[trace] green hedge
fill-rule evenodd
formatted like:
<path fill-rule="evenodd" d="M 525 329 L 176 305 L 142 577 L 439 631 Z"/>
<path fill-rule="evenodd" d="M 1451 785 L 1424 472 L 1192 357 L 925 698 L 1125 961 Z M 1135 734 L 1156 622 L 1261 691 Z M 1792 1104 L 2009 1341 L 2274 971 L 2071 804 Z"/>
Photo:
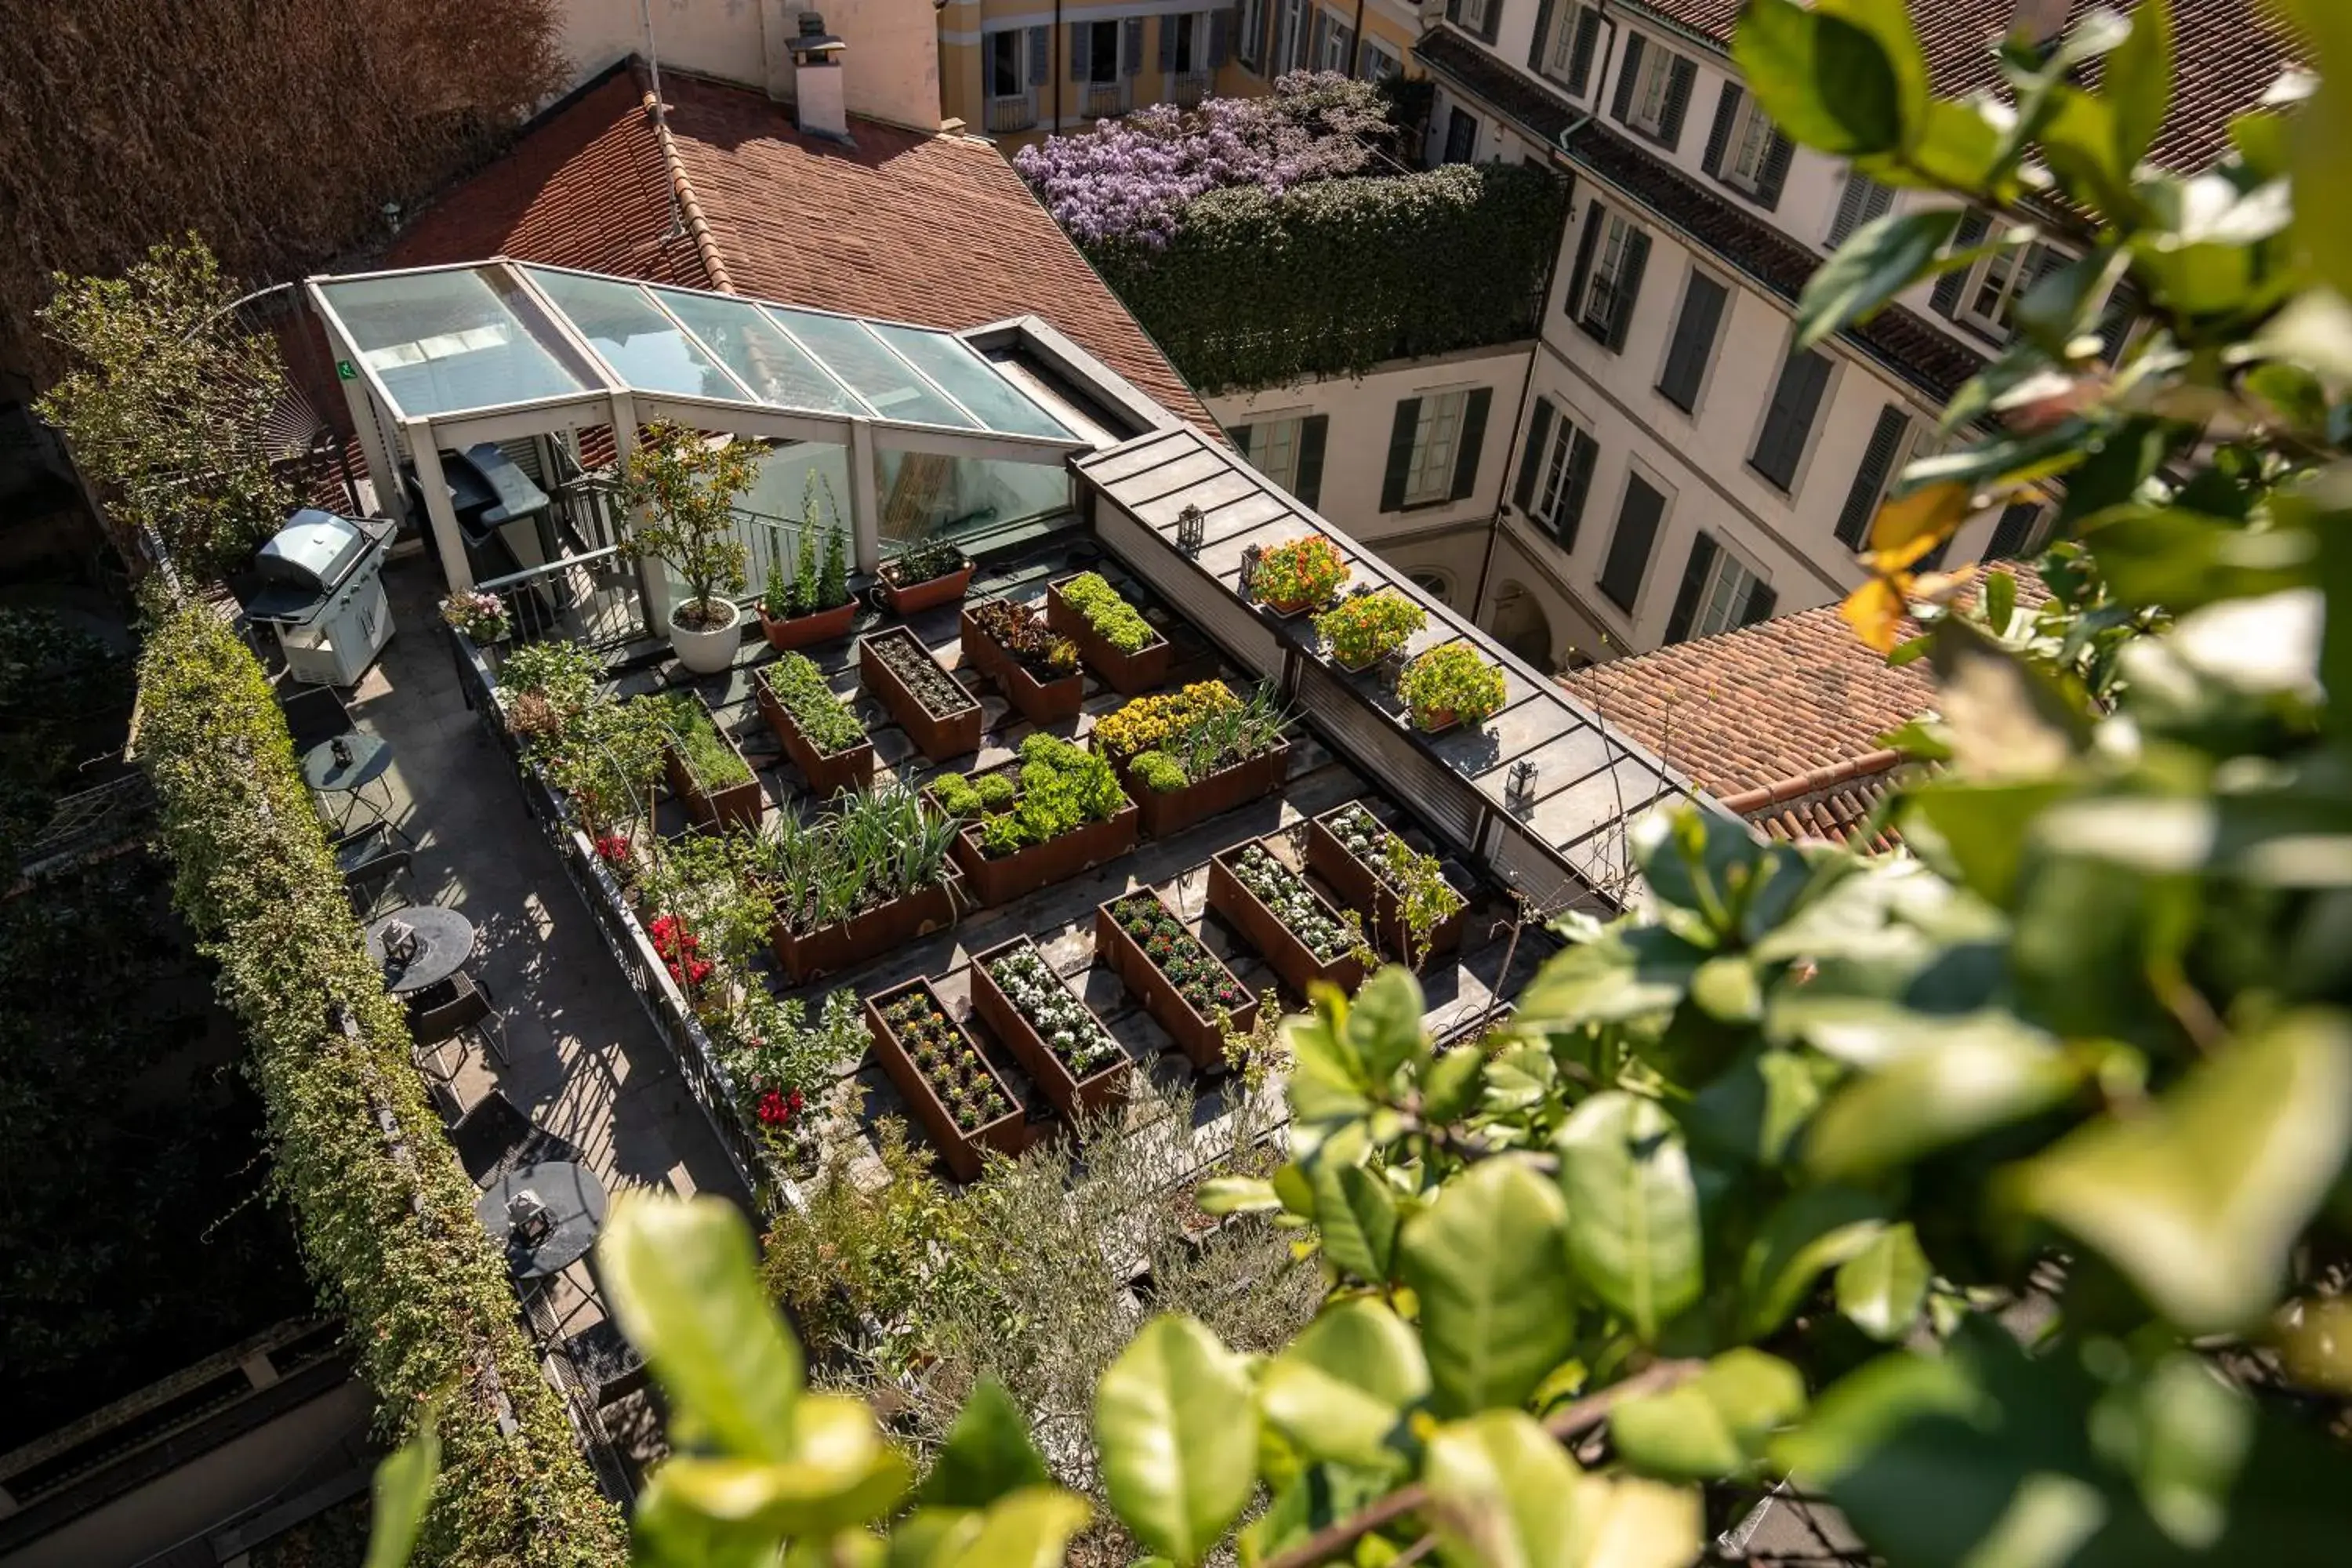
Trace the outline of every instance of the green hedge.
<path fill-rule="evenodd" d="M 177 873 L 177 900 L 221 972 L 221 993 L 248 1030 L 247 1068 L 268 1106 L 276 1179 L 322 1294 L 347 1315 L 362 1372 L 378 1396 L 382 1436 L 397 1441 L 426 1405 L 437 1407 L 445 1464 L 416 1561 L 506 1568 L 609 1568 L 627 1556 L 619 1513 L 598 1494 L 560 1406 L 520 1331 L 502 1261 L 472 1214 L 476 1194 L 458 1166 L 413 1063 L 404 1016 L 370 962 L 264 674 L 244 645 L 201 605 L 161 616 L 142 654 L 137 751 L 159 795 L 163 839 Z M 518 1421 L 512 1437 L 498 1426 L 484 1372 L 493 1369 Z M 389 1114 L 410 1159 L 391 1146 L 378 1115 Z"/>
<path fill-rule="evenodd" d="M 1537 329 L 1548 265 L 1560 239 L 1566 185 L 1534 165 L 1453 165 L 1419 174 L 1316 182 L 1276 195 L 1251 186 L 1207 192 L 1185 206 L 1182 227 L 1166 248 L 1104 247 L 1092 259 L 1188 379 L 1204 393 L 1291 384 L 1318 375 L 1360 374 L 1391 360 L 1443 353 L 1531 337 Z"/>

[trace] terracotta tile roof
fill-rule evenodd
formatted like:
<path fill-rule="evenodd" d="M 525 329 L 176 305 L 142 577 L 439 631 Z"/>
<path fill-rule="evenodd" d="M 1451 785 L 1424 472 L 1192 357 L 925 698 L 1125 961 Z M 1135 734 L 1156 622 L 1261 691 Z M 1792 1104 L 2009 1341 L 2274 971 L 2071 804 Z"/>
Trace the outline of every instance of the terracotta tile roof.
<path fill-rule="evenodd" d="M 714 278 L 691 232 L 673 235 L 671 181 L 635 62 L 624 62 L 542 116 L 499 162 L 446 192 L 402 235 L 384 264 L 397 268 L 499 255 L 701 288 L 720 287 L 792 303 L 959 330 L 1027 312 L 1042 317 L 1179 416 L 1218 431 L 1206 408 L 991 144 L 852 119 L 853 147 L 800 135 L 788 110 L 757 91 L 666 71 L 663 79 L 672 145 L 723 271 Z"/>
<path fill-rule="evenodd" d="M 1847 844 L 1867 852 L 1887 852 L 1900 840 L 1897 833 L 1874 820 L 1895 782 L 1905 758 L 1894 750 L 1878 750 L 1839 764 L 1813 770 L 1765 787 L 1719 798 L 1719 805 L 1756 824 L 1769 837 L 1791 842 L 1820 840 Z"/>

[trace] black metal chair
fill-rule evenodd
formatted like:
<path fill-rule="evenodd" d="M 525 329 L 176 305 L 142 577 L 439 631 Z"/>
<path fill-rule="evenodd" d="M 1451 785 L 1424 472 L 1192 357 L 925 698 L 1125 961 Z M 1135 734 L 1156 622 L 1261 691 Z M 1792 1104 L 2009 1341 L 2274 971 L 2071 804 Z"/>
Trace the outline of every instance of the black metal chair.
<path fill-rule="evenodd" d="M 414 903 L 413 850 L 393 847 L 394 830 L 387 823 L 374 822 L 352 830 L 336 838 L 332 845 L 355 914 L 363 921 L 373 919 L 395 880 L 411 878 L 404 902 Z"/>
<path fill-rule="evenodd" d="M 509 1063 L 504 1038 L 504 1023 L 486 987 L 461 969 L 451 979 L 423 993 L 410 1005 L 413 1042 L 421 1048 L 436 1047 L 471 1030 L 501 1067 Z"/>
<path fill-rule="evenodd" d="M 280 702 L 298 757 L 324 742 L 356 731 L 356 726 L 340 695 L 331 686 L 289 686 L 281 688 Z"/>
<path fill-rule="evenodd" d="M 539 1127 L 499 1091 L 494 1089 L 457 1121 L 449 1137 L 468 1176 L 478 1185 L 487 1185 L 503 1173 L 530 1163 L 579 1161 L 581 1150 L 559 1135 Z"/>

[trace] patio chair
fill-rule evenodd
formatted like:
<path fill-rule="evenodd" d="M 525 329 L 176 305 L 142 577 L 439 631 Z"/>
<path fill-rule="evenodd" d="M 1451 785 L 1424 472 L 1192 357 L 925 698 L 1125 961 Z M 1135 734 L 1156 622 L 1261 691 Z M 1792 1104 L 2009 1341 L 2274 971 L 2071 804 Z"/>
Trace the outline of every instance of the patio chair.
<path fill-rule="evenodd" d="M 304 686 L 286 692 L 278 698 L 298 757 L 323 742 L 357 731 L 340 695 L 330 686 Z"/>
<path fill-rule="evenodd" d="M 411 878 L 404 902 L 414 902 L 413 851 L 393 847 L 390 825 L 377 821 L 354 829 L 333 840 L 333 847 L 355 914 L 363 921 L 373 919 L 395 879 Z"/>
<path fill-rule="evenodd" d="M 580 1148 L 557 1134 L 537 1126 L 499 1090 L 494 1089 L 463 1116 L 450 1132 L 450 1140 L 470 1178 L 478 1185 L 486 1185 L 504 1173 L 529 1163 L 580 1161 Z"/>
<path fill-rule="evenodd" d="M 495 1006 L 486 987 L 461 970 L 444 984 L 426 992 L 410 1010 L 413 1039 L 419 1047 L 434 1047 L 473 1031 L 499 1066 L 509 1065 L 504 1040 L 503 1018 Z"/>

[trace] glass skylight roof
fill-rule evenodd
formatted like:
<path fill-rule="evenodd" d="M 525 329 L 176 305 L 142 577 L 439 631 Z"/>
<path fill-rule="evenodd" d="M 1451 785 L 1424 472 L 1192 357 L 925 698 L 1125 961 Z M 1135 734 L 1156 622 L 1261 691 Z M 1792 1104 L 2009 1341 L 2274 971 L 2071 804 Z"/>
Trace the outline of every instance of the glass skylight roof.
<path fill-rule="evenodd" d="M 870 418 L 877 424 L 1079 445 L 1082 439 L 953 333 L 551 268 L 496 263 L 317 281 L 318 294 L 404 417 L 453 417 L 546 398 L 631 391 L 769 408 L 831 419 Z M 564 327 L 588 348 L 591 361 L 563 337 Z"/>

